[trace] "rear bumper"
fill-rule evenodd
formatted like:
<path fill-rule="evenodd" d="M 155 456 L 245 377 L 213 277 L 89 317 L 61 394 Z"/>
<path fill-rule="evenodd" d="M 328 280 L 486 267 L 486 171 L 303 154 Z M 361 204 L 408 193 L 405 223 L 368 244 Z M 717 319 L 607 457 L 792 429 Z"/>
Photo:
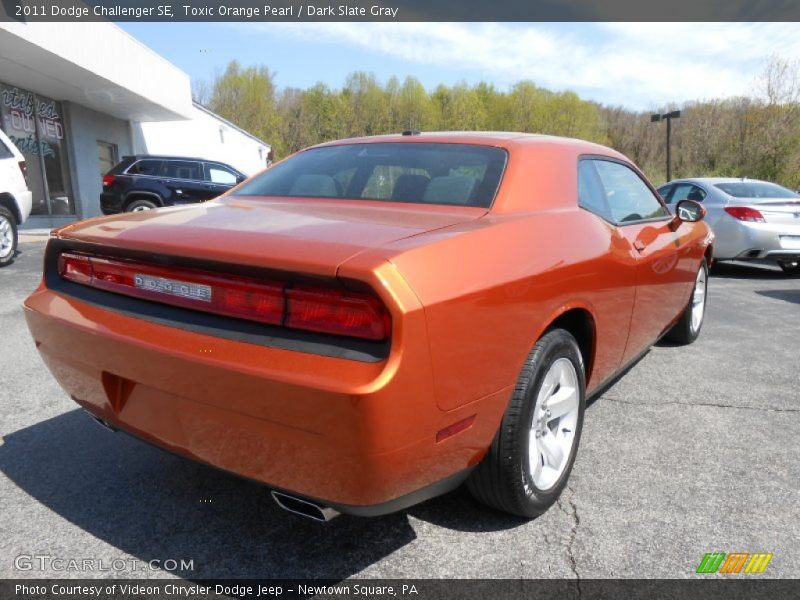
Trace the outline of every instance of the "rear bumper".
<path fill-rule="evenodd" d="M 800 224 L 796 225 L 742 222 L 731 218 L 722 218 L 713 226 L 716 237 L 714 252 L 715 258 L 722 259 L 782 259 L 800 255 L 800 248 L 795 240 L 800 240 Z"/>
<path fill-rule="evenodd" d="M 121 213 L 122 211 L 122 199 L 119 195 L 112 192 L 104 192 L 100 194 L 100 207 L 103 214 L 107 215 Z"/>
<path fill-rule="evenodd" d="M 84 408 L 117 428 L 170 451 L 353 514 L 373 515 L 397 510 L 458 485 L 481 458 L 495 434 L 510 388 L 446 413 L 437 408 L 421 310 L 408 310 L 389 357 L 381 362 L 363 362 L 245 343 L 179 329 L 122 314 L 41 287 L 25 301 L 27 323 L 45 363 L 67 393 Z M 476 414 L 472 428 L 437 444 L 436 431 Z"/>
<path fill-rule="evenodd" d="M 26 189 L 15 193 L 15 198 L 19 208 L 21 220 L 20 221 L 20 225 L 26 221 L 30 214 L 32 207 L 32 192 Z"/>

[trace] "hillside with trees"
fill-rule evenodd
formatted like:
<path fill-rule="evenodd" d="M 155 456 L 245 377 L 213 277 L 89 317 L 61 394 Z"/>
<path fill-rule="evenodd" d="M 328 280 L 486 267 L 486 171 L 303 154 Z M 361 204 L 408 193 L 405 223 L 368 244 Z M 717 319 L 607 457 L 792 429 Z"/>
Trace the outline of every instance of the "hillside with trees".
<path fill-rule="evenodd" d="M 272 72 L 264 65 L 244 67 L 233 61 L 208 89 L 198 88 L 198 100 L 227 119 L 272 144 L 277 159 L 315 143 L 347 137 L 399 132 L 407 129 L 515 131 L 559 135 L 595 141 L 618 149 L 639 164 L 657 185 L 665 181 L 665 140 L 664 123 L 650 123 L 650 113 L 603 105 L 583 99 L 572 91 L 554 92 L 537 86 L 533 81 L 521 81 L 504 91 L 488 83 L 441 85 L 429 91 L 414 77 L 379 82 L 371 73 L 355 72 L 348 76 L 341 89 L 332 89 L 321 83 L 307 89 L 277 89 Z M 673 123 L 673 177 L 698 176 L 744 176 L 775 181 L 794 189 L 800 186 L 800 71 L 797 64 L 774 57 L 768 61 L 750 96 L 715 100 L 699 100 L 683 104 L 658 107 L 663 110 L 681 108 L 683 117 Z"/>

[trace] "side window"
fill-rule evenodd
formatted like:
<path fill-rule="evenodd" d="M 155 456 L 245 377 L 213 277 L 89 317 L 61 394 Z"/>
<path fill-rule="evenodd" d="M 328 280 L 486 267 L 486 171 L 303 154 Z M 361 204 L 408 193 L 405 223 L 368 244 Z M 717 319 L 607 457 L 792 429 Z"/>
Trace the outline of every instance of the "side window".
<path fill-rule="evenodd" d="M 137 175 L 144 175 L 157 176 L 161 175 L 163 161 L 153 160 L 140 160 L 127 169 L 127 173 Z"/>
<path fill-rule="evenodd" d="M 613 221 L 617 223 L 623 223 L 670 216 L 670 214 L 635 171 L 620 163 L 607 160 L 593 160 L 599 178 L 603 186 Z"/>
<path fill-rule="evenodd" d="M 237 176 L 232 171 L 217 164 L 206 164 L 206 181 L 221 185 L 235 185 L 237 181 Z"/>
<path fill-rule="evenodd" d="M 166 163 L 166 171 L 165 176 L 178 179 L 202 181 L 204 179 L 200 162 L 188 161 L 168 160 Z"/>
<path fill-rule="evenodd" d="M 6 158 L 10 158 L 14 156 L 11 150 L 5 144 L 1 139 L 0 141 L 0 159 Z"/>
<path fill-rule="evenodd" d="M 578 171 L 578 181 L 579 205 L 585 209 L 590 211 L 607 220 L 612 221 L 613 219 L 606 199 L 606 195 L 594 164 L 597 161 L 586 159 L 579 160 Z"/>
<path fill-rule="evenodd" d="M 676 203 L 682 200 L 687 199 L 702 202 L 706 196 L 706 192 L 699 187 L 695 185 L 687 183 L 682 184 L 677 184 L 672 198 L 670 203 Z"/>
<path fill-rule="evenodd" d="M 672 191 L 674 186 L 670 184 L 671 185 L 665 185 L 658 188 L 657 189 L 658 192 L 667 204 L 671 203 L 670 195 Z"/>

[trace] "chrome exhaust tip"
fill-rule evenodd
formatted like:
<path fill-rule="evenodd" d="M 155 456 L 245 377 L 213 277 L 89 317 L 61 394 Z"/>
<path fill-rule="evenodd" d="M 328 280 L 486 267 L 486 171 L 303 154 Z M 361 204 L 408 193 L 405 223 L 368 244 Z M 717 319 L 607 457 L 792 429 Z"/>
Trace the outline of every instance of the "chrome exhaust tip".
<path fill-rule="evenodd" d="M 99 417 L 96 416 L 87 410 L 83 409 L 86 414 L 91 418 L 91 420 L 105 429 L 112 432 L 117 432 L 118 429 Z"/>
<path fill-rule="evenodd" d="M 284 510 L 320 522 L 327 522 L 338 516 L 340 513 L 334 509 L 317 504 L 313 502 L 295 497 L 281 492 L 271 491 L 271 496 L 278 506 Z"/>

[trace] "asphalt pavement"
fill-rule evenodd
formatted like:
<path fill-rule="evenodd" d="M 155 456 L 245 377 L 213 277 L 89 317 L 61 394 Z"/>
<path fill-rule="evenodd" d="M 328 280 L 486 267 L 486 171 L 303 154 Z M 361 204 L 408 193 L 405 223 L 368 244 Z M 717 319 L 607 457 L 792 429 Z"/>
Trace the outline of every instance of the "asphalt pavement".
<path fill-rule="evenodd" d="M 800 577 L 800 282 L 769 266 L 721 265 L 710 279 L 707 319 L 700 340 L 690 347 L 657 346 L 588 408 L 580 450 L 569 486 L 556 506 L 532 522 L 509 517 L 479 505 L 461 490 L 390 516 L 372 519 L 343 516 L 322 525 L 276 509 L 261 487 L 207 467 L 169 455 L 128 436 L 105 431 L 87 418 L 55 383 L 38 356 L 24 321 L 20 302 L 39 284 L 44 238 L 25 237 L 17 261 L 0 273 L 0 578 L 37 577 L 331 578 L 504 578 L 573 577 L 690 578 L 706 552 L 771 552 L 774 556 L 763 577 Z M 87 559 L 94 571 L 71 571 L 65 559 Z"/>

